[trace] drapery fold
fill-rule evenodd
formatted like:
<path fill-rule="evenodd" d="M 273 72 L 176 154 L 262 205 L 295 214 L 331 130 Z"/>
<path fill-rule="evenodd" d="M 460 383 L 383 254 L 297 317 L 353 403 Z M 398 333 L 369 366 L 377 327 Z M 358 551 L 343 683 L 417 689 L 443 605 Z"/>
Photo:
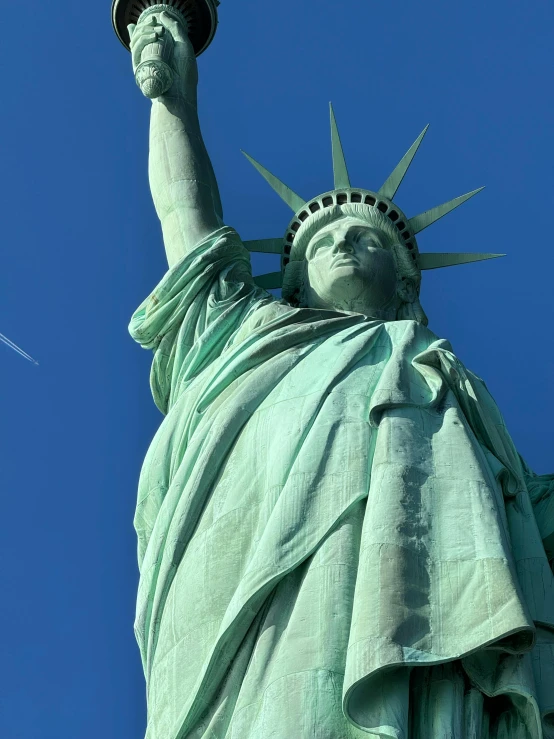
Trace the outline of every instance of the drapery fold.
<path fill-rule="evenodd" d="M 272 298 L 252 282 L 247 253 L 235 232 L 225 227 L 174 267 L 131 319 L 131 334 L 141 345 L 155 351 L 151 383 L 155 401 L 166 417 L 150 448 L 141 474 L 136 519 L 141 570 L 136 627 L 149 689 L 149 739 L 232 735 L 240 720 L 229 705 L 241 706 L 247 686 L 268 678 L 253 672 L 272 608 L 285 607 L 295 587 L 300 608 L 303 582 L 315 583 L 309 593 L 343 592 L 348 608 L 348 634 L 338 636 L 332 659 L 327 645 L 311 646 L 309 655 L 293 648 L 300 637 L 283 631 L 273 685 L 309 665 L 315 690 L 340 692 L 329 703 L 329 711 L 343 710 L 352 731 L 399 739 L 409 739 L 408 726 L 416 694 L 424 705 L 452 668 L 452 694 L 466 727 L 486 713 L 489 725 L 482 739 L 500 739 L 506 721 L 533 739 L 547 738 L 554 724 L 554 582 L 526 483 L 533 474 L 522 465 L 497 408 L 483 383 L 461 364 L 448 343 L 414 321 L 376 322 L 356 314 L 293 308 Z M 344 581 L 329 576 L 336 558 L 330 548 L 333 535 L 353 519 L 359 538 Z M 240 711 L 241 739 L 258 737 L 263 703 L 250 721 L 246 704 Z M 507 705 L 491 725 L 487 705 L 501 695 Z M 308 694 L 301 712 L 317 711 Z M 216 734 L 203 733 L 201 727 L 219 723 Z M 534 486 L 535 497 L 543 503 L 548 493 Z M 228 675 L 245 685 L 229 689 Z M 335 674 L 331 682 L 314 677 Z M 289 585 L 302 570 L 304 579 Z"/>

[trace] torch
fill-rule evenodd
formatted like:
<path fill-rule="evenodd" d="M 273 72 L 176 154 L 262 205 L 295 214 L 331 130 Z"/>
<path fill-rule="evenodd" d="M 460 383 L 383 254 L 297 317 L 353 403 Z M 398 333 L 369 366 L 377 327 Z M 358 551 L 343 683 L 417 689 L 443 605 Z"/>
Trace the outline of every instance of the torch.
<path fill-rule="evenodd" d="M 167 12 L 184 25 L 187 31 L 195 53 L 198 57 L 209 45 L 214 37 L 218 22 L 217 11 L 218 0 L 168 0 L 164 3 L 153 0 L 113 0 L 112 11 L 112 22 L 117 36 L 126 48 L 130 49 L 130 40 L 127 28 L 129 24 L 137 24 L 140 18 L 143 21 L 157 13 Z M 135 78 L 144 95 L 152 99 L 164 94 L 171 86 L 174 74 L 169 62 L 173 51 L 167 37 L 150 44 L 143 50 L 140 63 L 135 70 Z"/>

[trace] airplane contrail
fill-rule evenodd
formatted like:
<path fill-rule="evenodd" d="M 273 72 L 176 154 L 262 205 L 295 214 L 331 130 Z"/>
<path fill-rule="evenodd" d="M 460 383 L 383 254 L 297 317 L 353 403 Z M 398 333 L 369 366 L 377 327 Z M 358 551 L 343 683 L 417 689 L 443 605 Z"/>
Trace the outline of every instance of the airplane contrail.
<path fill-rule="evenodd" d="M 2 334 L 0 332 L 0 340 L 30 362 L 36 365 L 39 365 L 38 361 L 37 361 L 14 343 Z"/>

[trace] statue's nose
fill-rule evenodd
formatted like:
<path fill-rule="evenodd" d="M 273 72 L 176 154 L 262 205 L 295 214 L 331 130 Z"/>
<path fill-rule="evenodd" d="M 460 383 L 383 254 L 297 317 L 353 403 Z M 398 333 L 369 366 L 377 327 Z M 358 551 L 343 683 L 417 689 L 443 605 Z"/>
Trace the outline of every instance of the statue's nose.
<path fill-rule="evenodd" d="M 335 247 L 337 251 L 348 253 L 353 253 L 353 246 L 345 239 L 339 239 L 336 244 Z"/>

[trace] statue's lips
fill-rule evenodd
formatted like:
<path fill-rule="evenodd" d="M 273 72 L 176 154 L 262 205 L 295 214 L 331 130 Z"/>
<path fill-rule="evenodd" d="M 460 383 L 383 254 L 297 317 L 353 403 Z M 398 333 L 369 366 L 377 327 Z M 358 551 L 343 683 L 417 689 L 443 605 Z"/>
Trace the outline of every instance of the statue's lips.
<path fill-rule="evenodd" d="M 359 262 L 354 256 L 347 254 L 342 254 L 334 259 L 331 264 L 331 268 L 345 266 L 343 267 L 352 266 L 359 266 Z"/>

